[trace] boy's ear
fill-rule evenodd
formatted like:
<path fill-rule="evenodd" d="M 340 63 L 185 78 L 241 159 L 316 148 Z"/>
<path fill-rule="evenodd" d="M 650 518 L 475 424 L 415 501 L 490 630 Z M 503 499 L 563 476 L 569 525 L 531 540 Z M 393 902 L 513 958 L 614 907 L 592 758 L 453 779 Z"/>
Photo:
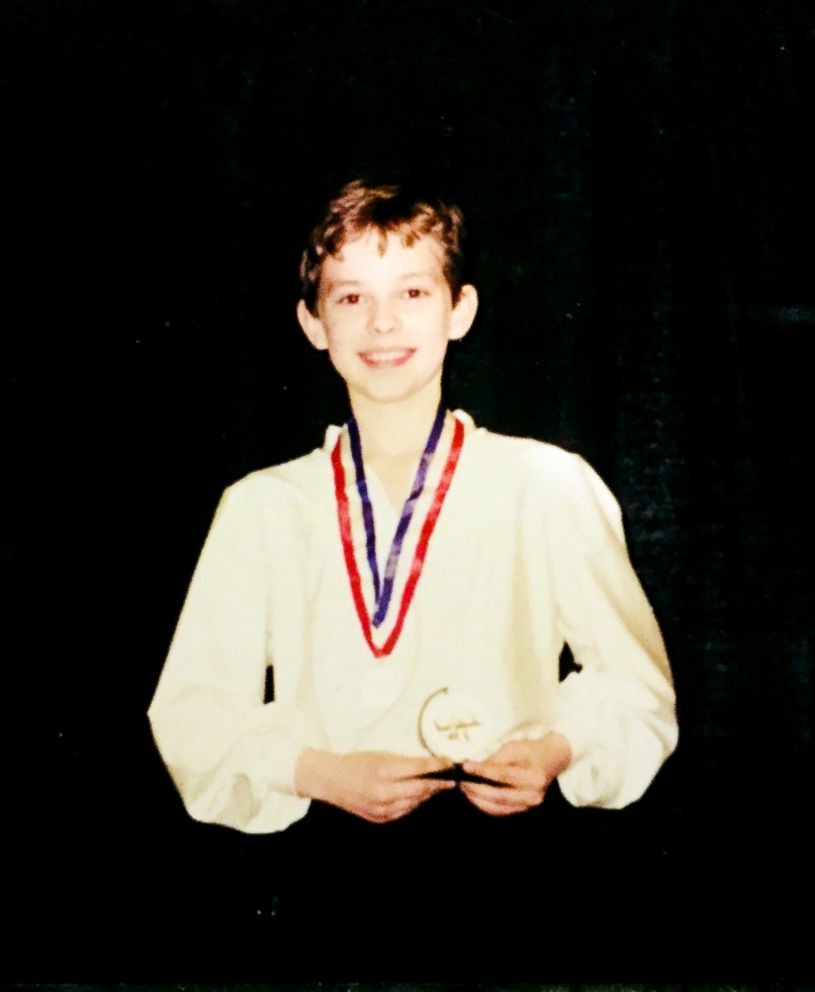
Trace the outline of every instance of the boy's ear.
<path fill-rule="evenodd" d="M 297 309 L 297 315 L 298 321 L 306 336 L 312 345 L 319 350 L 326 350 L 328 347 L 328 340 L 321 320 L 310 313 L 303 299 L 298 302 Z"/>
<path fill-rule="evenodd" d="M 458 300 L 452 311 L 449 340 L 460 340 L 466 335 L 475 319 L 478 306 L 478 295 L 474 285 L 466 284 L 461 288 Z"/>

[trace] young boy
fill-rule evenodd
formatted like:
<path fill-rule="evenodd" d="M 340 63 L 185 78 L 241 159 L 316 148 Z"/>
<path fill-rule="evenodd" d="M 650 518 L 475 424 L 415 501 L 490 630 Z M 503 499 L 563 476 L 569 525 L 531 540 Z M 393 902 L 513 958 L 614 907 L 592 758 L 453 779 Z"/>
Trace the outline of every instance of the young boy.
<path fill-rule="evenodd" d="M 302 293 L 296 315 L 310 343 L 327 354 L 347 387 L 352 417 L 343 428 L 329 427 L 323 448 L 286 464 L 253 473 L 226 491 L 205 544 L 149 714 L 158 746 L 192 818 L 252 833 L 280 832 L 303 818 L 315 800 L 377 823 L 400 819 L 441 792 L 458 788 L 474 810 L 495 818 L 541 805 L 554 779 L 571 804 L 620 808 L 639 798 L 677 742 L 674 693 L 660 631 L 627 557 L 618 505 L 606 487 L 581 458 L 542 442 L 495 435 L 441 404 L 441 378 L 448 342 L 465 337 L 477 312 L 477 291 L 461 277 L 461 214 L 456 208 L 397 186 L 354 182 L 343 187 L 312 234 L 301 265 Z M 559 682 L 559 658 L 565 641 L 580 669 Z M 267 666 L 274 671 L 274 701 L 263 702 Z"/>

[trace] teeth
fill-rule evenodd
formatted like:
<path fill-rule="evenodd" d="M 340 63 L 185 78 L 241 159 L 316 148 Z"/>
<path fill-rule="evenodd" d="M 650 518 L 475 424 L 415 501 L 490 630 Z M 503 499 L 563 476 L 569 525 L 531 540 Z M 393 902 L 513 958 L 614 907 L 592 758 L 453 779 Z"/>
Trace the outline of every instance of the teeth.
<path fill-rule="evenodd" d="M 413 354 L 413 349 L 391 349 L 387 350 L 365 351 L 362 355 L 363 360 L 372 365 L 387 365 L 400 364 L 406 361 Z"/>

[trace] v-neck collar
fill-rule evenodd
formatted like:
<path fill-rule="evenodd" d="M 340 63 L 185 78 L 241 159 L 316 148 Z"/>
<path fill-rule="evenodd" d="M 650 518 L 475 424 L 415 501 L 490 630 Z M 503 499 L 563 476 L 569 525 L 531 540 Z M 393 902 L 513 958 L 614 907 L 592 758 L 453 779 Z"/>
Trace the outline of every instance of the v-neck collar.
<path fill-rule="evenodd" d="M 377 560 L 381 572 L 384 570 L 392 540 L 399 522 L 402 510 L 394 507 L 388 495 L 384 484 L 376 471 L 366 463 L 365 468 L 365 475 L 373 508 L 376 536 Z M 329 458 L 340 434 L 347 433 L 347 427 L 330 424 L 326 428 L 322 450 Z M 465 440 L 477 429 L 474 420 L 466 411 L 459 409 L 450 411 L 453 418 L 461 422 L 465 432 Z M 349 488 L 355 487 L 353 467 L 349 460 L 346 473 Z M 437 465 L 435 471 L 432 467 L 427 485 L 435 487 L 440 473 Z M 442 437 L 439 447 L 447 447 Z"/>
<path fill-rule="evenodd" d="M 322 448 L 318 449 L 330 458 L 333 449 L 340 434 L 345 430 L 344 426 L 332 424 L 326 426 Z M 465 439 L 478 428 L 473 419 L 466 411 L 459 409 L 455 409 L 450 412 L 454 418 L 458 420 L 463 424 L 465 431 Z M 366 465 L 366 473 L 369 471 Z"/>
<path fill-rule="evenodd" d="M 393 576 L 396 610 L 387 609 L 391 594 L 381 601 L 375 592 L 372 578 L 360 567 L 366 545 L 363 517 L 348 434 L 337 429 L 328 431 L 325 439 L 334 441 L 329 455 L 332 468 L 341 540 L 351 592 L 364 637 L 374 657 L 381 659 L 390 655 L 397 643 L 422 571 L 430 540 L 455 471 L 466 435 L 472 431 L 472 419 L 455 410 L 453 437 L 444 458 L 432 458 L 424 487 L 415 507 L 415 518 L 408 529 L 404 550 L 410 549 L 408 555 L 398 555 Z M 380 540 L 387 525 L 398 526 L 401 515 L 396 515 L 381 481 L 377 477 L 369 496 L 374 512 L 374 527 L 378 530 L 377 565 L 384 552 L 385 542 Z M 383 523 L 382 516 L 376 521 L 377 505 L 381 505 L 388 524 Z M 376 628 L 373 617 L 384 603 Z M 381 635 L 374 639 L 375 630 Z"/>

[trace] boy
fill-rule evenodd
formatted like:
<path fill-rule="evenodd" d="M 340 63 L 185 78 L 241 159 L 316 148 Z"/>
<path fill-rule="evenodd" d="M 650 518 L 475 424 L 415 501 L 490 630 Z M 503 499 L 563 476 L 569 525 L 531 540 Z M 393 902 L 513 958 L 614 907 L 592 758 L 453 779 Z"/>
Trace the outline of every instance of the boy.
<path fill-rule="evenodd" d="M 302 820 L 313 799 L 376 823 L 398 820 L 441 793 L 458 788 L 474 809 L 496 818 L 540 806 L 554 779 L 571 804 L 619 808 L 639 798 L 677 742 L 671 675 L 658 626 L 627 558 L 618 504 L 582 459 L 545 443 L 494 435 L 441 405 L 442 369 L 448 342 L 465 337 L 477 312 L 477 291 L 461 277 L 461 213 L 455 208 L 397 186 L 356 181 L 344 186 L 311 236 L 301 267 L 303 294 L 296 315 L 311 344 L 327 353 L 347 387 L 352 416 L 345 428 L 329 427 L 324 447 L 289 463 L 254 473 L 226 491 L 202 553 L 149 715 L 158 746 L 191 816 L 251 833 L 279 832 Z M 580 669 L 559 683 L 559 657 L 567 642 Z M 275 699 L 264 704 L 265 674 L 274 669 Z"/>

